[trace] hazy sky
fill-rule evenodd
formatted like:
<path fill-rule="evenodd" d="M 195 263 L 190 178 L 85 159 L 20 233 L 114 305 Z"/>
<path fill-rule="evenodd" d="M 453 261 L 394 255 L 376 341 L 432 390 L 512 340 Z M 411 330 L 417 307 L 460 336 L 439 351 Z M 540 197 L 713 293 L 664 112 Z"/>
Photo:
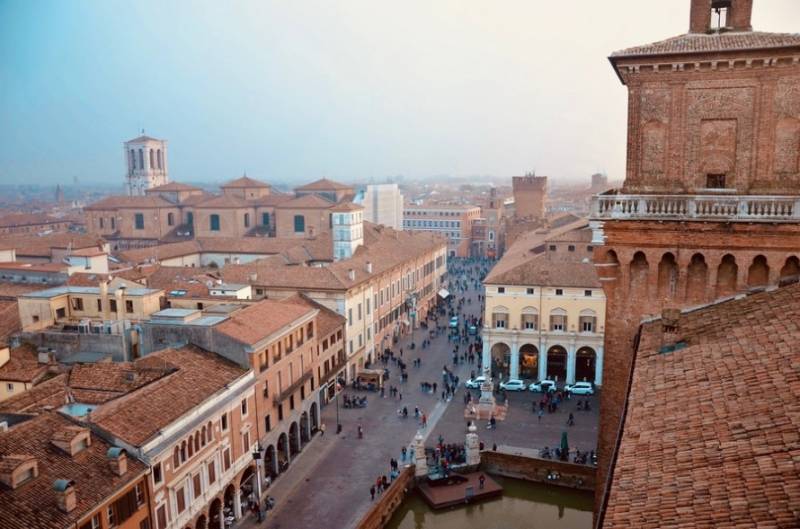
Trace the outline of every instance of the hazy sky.
<path fill-rule="evenodd" d="M 124 167 L 122 143 L 144 128 L 148 134 L 168 140 L 171 179 L 216 182 L 247 174 L 267 181 L 307 181 L 324 175 L 348 182 L 395 175 L 418 178 L 439 174 L 512 176 L 532 169 L 556 179 L 587 178 L 593 171 L 606 170 L 612 179 L 624 176 L 626 94 L 605 57 L 613 50 L 669 37 L 687 31 L 689 0 L 636 0 L 348 1 L 88 1 L 0 0 L 0 183 L 95 181 L 122 182 Z M 800 31 L 800 0 L 755 0 L 754 27 L 771 31 Z"/>

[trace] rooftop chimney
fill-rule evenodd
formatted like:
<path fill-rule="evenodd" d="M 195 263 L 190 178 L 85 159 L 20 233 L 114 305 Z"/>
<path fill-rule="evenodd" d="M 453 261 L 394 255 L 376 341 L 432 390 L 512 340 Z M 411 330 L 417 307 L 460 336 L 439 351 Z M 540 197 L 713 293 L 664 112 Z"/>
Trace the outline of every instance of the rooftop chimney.
<path fill-rule="evenodd" d="M 349 269 L 348 272 L 348 277 L 350 281 L 355 281 L 355 270 L 353 269 Z"/>
<path fill-rule="evenodd" d="M 125 450 L 119 447 L 112 447 L 107 451 L 107 455 L 112 472 L 118 476 L 124 475 L 127 471 L 127 458 Z"/>
<path fill-rule="evenodd" d="M 52 484 L 56 494 L 56 499 L 58 508 L 65 513 L 69 513 L 75 509 L 77 503 L 76 492 L 74 486 L 74 480 L 58 479 Z"/>
<path fill-rule="evenodd" d="M 370 274 L 372 273 L 372 269 L 373 270 L 371 261 L 367 261 L 365 267 L 366 272 Z"/>

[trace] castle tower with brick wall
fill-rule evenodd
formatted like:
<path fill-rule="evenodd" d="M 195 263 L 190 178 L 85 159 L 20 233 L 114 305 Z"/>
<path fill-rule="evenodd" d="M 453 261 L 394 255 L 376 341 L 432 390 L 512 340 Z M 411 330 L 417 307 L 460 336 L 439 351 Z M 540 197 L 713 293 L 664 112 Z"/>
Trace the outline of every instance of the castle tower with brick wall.
<path fill-rule="evenodd" d="M 622 188 L 597 195 L 593 200 L 594 260 L 608 299 L 600 431 L 597 506 L 601 506 L 620 427 L 620 416 L 626 401 L 636 336 L 642 319 L 668 308 L 683 308 L 707 303 L 751 289 L 769 288 L 800 275 L 800 35 L 757 32 L 751 29 L 752 0 L 691 0 L 690 33 L 648 45 L 634 47 L 611 54 L 610 61 L 621 82 L 628 88 L 628 134 L 626 179 Z"/>
<path fill-rule="evenodd" d="M 546 211 L 547 177 L 538 177 L 532 174 L 524 176 L 517 176 L 512 178 L 512 185 L 515 207 L 515 216 L 518 218 L 541 219 L 545 217 Z"/>

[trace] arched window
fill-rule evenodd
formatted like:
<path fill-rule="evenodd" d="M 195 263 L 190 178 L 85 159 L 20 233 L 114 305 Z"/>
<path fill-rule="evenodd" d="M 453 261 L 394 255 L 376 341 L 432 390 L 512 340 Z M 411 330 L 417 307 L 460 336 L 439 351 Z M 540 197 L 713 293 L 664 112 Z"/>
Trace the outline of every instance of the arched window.
<path fill-rule="evenodd" d="M 136 169 L 136 156 L 135 151 L 134 149 L 130 149 L 129 156 L 129 163 L 131 171 Z"/>
<path fill-rule="evenodd" d="M 191 435 L 188 440 L 188 457 L 192 457 L 192 456 L 194 453 L 194 449 Z"/>
<path fill-rule="evenodd" d="M 180 457 L 180 452 L 178 447 L 176 446 L 173 451 L 173 467 L 176 468 L 180 465 L 181 462 Z"/>
<path fill-rule="evenodd" d="M 244 219 L 244 226 L 245 228 L 249 228 L 250 224 L 250 218 L 249 213 L 245 213 L 244 216 L 243 221 Z"/>
<path fill-rule="evenodd" d="M 149 163 L 150 169 L 154 169 L 155 168 L 154 151 L 151 149 L 149 149 Z"/>
<path fill-rule="evenodd" d="M 206 426 L 204 425 L 201 430 L 201 445 L 204 446 L 206 445 Z"/>
<path fill-rule="evenodd" d="M 199 451 L 201 446 L 200 439 L 200 432 L 196 432 L 195 436 L 194 437 L 194 442 L 195 452 Z"/>
<path fill-rule="evenodd" d="M 501 306 L 495 306 L 492 310 L 492 327 L 499 329 L 504 329 L 508 328 L 509 311 L 507 307 Z"/>
<path fill-rule="evenodd" d="M 220 231 L 220 218 L 218 214 L 211 214 L 209 218 L 210 222 L 210 230 L 213 231 Z"/>
<path fill-rule="evenodd" d="M 157 161 L 158 169 L 163 169 L 163 164 L 162 153 L 161 149 L 158 149 L 157 152 Z"/>
<path fill-rule="evenodd" d="M 269 227 L 270 223 L 270 214 L 267 212 L 263 212 L 262 215 L 262 225 L 266 227 Z"/>
<path fill-rule="evenodd" d="M 181 444 L 180 453 L 180 457 L 181 463 L 185 462 L 187 458 L 186 443 L 185 439 Z"/>
<path fill-rule="evenodd" d="M 173 226 L 174 224 L 174 214 L 171 212 L 170 211 L 167 215 L 167 222 L 169 226 Z"/>
<path fill-rule="evenodd" d="M 294 233 L 301 233 L 305 232 L 305 219 L 303 215 L 294 215 Z"/>
<path fill-rule="evenodd" d="M 144 156 L 143 149 L 140 148 L 138 152 L 139 164 L 139 169 L 144 169 Z"/>

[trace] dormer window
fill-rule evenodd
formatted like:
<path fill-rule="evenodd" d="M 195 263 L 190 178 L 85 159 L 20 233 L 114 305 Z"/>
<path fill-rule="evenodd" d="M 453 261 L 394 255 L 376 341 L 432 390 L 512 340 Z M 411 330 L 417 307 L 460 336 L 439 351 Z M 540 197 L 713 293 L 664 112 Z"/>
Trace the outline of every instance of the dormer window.
<path fill-rule="evenodd" d="M 15 489 L 38 476 L 38 469 L 37 460 L 33 457 L 28 455 L 14 454 L 9 454 L 4 456 L 0 457 L 0 482 L 12 489 Z"/>
<path fill-rule="evenodd" d="M 71 456 L 78 454 L 91 445 L 91 436 L 88 429 L 77 426 L 68 426 L 63 429 L 54 433 L 51 439 L 52 444 Z"/>

